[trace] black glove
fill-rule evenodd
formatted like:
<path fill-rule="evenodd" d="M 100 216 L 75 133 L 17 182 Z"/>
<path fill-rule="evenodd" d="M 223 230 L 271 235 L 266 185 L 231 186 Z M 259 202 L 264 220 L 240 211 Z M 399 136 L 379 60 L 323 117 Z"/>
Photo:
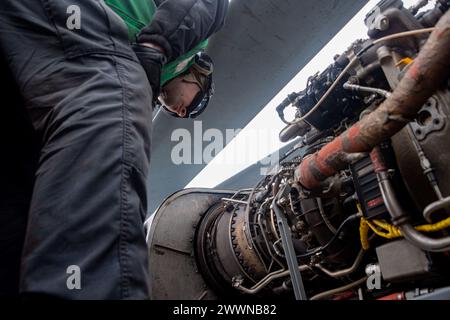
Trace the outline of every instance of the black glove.
<path fill-rule="evenodd" d="M 166 62 L 166 58 L 164 54 L 158 50 L 150 47 L 145 46 L 135 43 L 132 47 L 139 60 L 145 71 L 153 92 L 153 100 L 156 101 L 159 95 L 160 90 L 160 86 L 161 72 L 163 66 Z"/>

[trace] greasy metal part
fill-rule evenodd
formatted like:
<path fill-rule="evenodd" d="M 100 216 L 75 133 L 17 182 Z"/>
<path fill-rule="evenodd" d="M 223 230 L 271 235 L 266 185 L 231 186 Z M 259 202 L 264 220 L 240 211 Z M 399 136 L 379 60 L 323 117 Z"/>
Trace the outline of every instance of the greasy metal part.
<path fill-rule="evenodd" d="M 381 66 L 378 60 L 376 60 L 373 62 L 361 69 L 358 69 L 356 73 L 355 78 L 359 81 L 363 80 L 364 82 L 368 83 L 368 80 L 372 77 L 374 72 L 381 67 Z"/>
<path fill-rule="evenodd" d="M 432 291 L 433 292 L 424 293 L 417 295 L 408 300 L 450 300 L 450 287 L 444 287 L 446 288 L 442 288 Z"/>
<path fill-rule="evenodd" d="M 230 197 L 230 199 L 234 199 L 237 196 L 241 194 L 246 194 L 254 190 L 254 188 L 243 188 L 245 189 L 241 189 L 237 191 L 233 194 L 234 195 Z"/>
<path fill-rule="evenodd" d="M 235 289 L 236 288 L 241 291 L 248 294 L 255 294 L 259 292 L 274 280 L 288 276 L 289 276 L 290 272 L 291 271 L 287 270 L 282 269 L 269 274 L 259 282 L 251 288 L 249 289 L 245 287 L 240 283 L 236 283 Z M 308 266 L 304 265 L 298 267 L 300 272 L 310 269 Z"/>
<path fill-rule="evenodd" d="M 379 147 L 375 147 L 370 154 L 370 156 L 373 166 L 375 174 L 376 173 L 384 172 L 388 169 L 385 163 L 383 156 Z"/>
<path fill-rule="evenodd" d="M 434 97 L 431 97 L 419 112 L 417 117 L 417 121 L 410 123 L 411 128 L 416 139 L 420 141 L 424 141 L 431 133 L 442 130 L 444 128 L 447 121 L 445 116 L 440 113 L 438 103 L 443 103 Z"/>
<path fill-rule="evenodd" d="M 292 241 L 292 238 L 289 226 L 286 219 L 278 206 L 279 196 L 285 193 L 287 189 L 286 190 L 286 185 L 281 191 L 275 198 L 272 203 L 272 208 L 277 218 L 277 224 L 281 235 L 283 248 L 290 274 L 295 297 L 298 300 L 306 300 L 307 298 L 301 275 L 299 269 L 298 261 L 296 255 Z"/>
<path fill-rule="evenodd" d="M 344 286 L 338 288 L 323 292 L 314 296 L 309 299 L 312 300 L 319 300 L 324 299 L 333 295 L 358 287 L 362 285 L 366 282 L 367 278 L 368 277 L 363 277 L 363 278 Z"/>
<path fill-rule="evenodd" d="M 219 222 L 223 225 L 225 219 L 218 219 L 224 216 L 223 203 L 219 201 L 209 209 L 205 214 L 196 230 L 195 247 L 195 253 L 196 261 L 198 266 L 199 272 L 205 280 L 209 287 L 216 293 L 224 296 L 230 294 L 229 284 L 234 276 L 241 273 L 238 262 L 234 263 L 232 258 L 233 252 L 223 243 L 227 243 L 227 238 L 225 234 L 225 241 L 217 241 L 223 233 L 221 235 L 216 231 L 219 226 Z M 224 253 L 227 260 L 223 261 Z"/>
<path fill-rule="evenodd" d="M 321 292 L 318 297 L 336 299 L 357 299 L 356 289 L 361 299 L 370 299 L 407 289 L 400 287 L 383 287 L 383 292 L 367 291 L 364 285 L 329 296 L 336 290 L 323 292 L 328 289 L 354 281 L 363 275 L 365 262 L 377 264 L 374 250 L 381 242 L 372 243 L 372 250 L 366 251 L 367 258 L 360 252 L 359 236 L 356 224 L 344 234 L 340 222 L 353 212 L 356 201 L 369 203 L 373 199 L 383 203 L 376 174 L 388 174 L 407 215 L 395 223 L 419 222 L 422 213 L 437 222 L 450 206 L 450 201 L 433 202 L 437 197 L 421 172 L 432 166 L 420 167 L 426 159 L 433 165 L 441 194 L 450 195 L 450 153 L 444 147 L 450 143 L 450 126 L 448 121 L 450 112 L 450 81 L 445 88 L 439 88 L 427 102 L 434 101 L 435 105 L 430 107 L 426 104 L 411 116 L 403 113 L 410 105 L 412 99 L 404 102 L 405 106 L 399 109 L 391 100 L 392 114 L 385 112 L 384 125 L 389 122 L 404 122 L 415 127 L 415 141 L 408 134 L 408 128 L 404 127 L 391 137 L 392 125 L 367 131 L 369 138 L 379 130 L 390 138 L 372 147 L 365 139 L 364 132 L 353 131 L 353 140 L 341 140 L 340 151 L 345 152 L 342 162 L 350 163 L 362 155 L 367 163 L 358 167 L 354 163 L 343 170 L 329 177 L 318 170 L 324 177 L 319 188 L 307 190 L 294 180 L 293 174 L 304 157 L 315 153 L 360 119 L 359 125 L 375 110 L 383 99 L 379 96 L 389 96 L 387 90 L 374 94 L 376 88 L 390 89 L 385 76 L 390 79 L 393 91 L 413 65 L 407 57 L 416 59 L 420 47 L 425 43 L 427 30 L 408 24 L 409 17 L 390 19 L 396 15 L 387 13 L 390 5 L 400 6 L 400 0 L 384 0 L 375 39 L 356 41 L 346 52 L 335 59 L 336 69 L 327 69 L 329 77 L 315 78 L 320 84 L 309 86 L 317 92 L 312 100 L 304 104 L 293 105 L 298 109 L 296 117 L 306 116 L 307 108 L 300 110 L 303 105 L 314 106 L 319 99 L 325 99 L 327 89 L 331 90 L 329 98 L 314 112 L 317 120 L 324 123 L 322 131 L 311 127 L 296 148 L 306 147 L 290 161 L 283 161 L 254 188 L 209 196 L 207 209 L 201 202 L 202 196 L 191 206 L 178 199 L 169 199 L 170 212 L 160 212 L 156 220 L 158 235 L 151 241 L 152 289 L 158 291 L 158 296 L 165 299 L 177 297 L 183 294 L 188 299 L 228 298 L 237 295 L 243 299 L 249 298 L 292 295 L 296 275 L 291 272 L 294 259 L 300 264 L 309 263 L 299 267 L 309 297 Z M 370 182 L 363 190 L 372 192 L 376 188 L 376 196 L 353 192 L 358 189 L 355 182 L 368 176 L 356 174 L 366 170 L 371 169 Z M 337 81 L 334 90 L 330 86 L 344 64 L 339 61 L 350 61 L 354 58 L 356 62 L 348 69 L 349 80 Z M 284 129 L 280 136 L 285 139 L 298 135 L 301 130 L 296 125 Z M 351 88 L 359 91 L 369 88 L 368 95 L 351 92 L 342 87 L 345 81 L 362 87 Z M 422 285 L 432 290 L 439 282 L 429 282 L 430 278 L 424 277 Z M 418 151 L 412 143 L 418 141 L 426 157 L 419 160 Z M 297 187 L 281 197 L 277 192 L 285 186 Z M 385 206 L 382 214 L 366 217 L 367 221 L 376 217 L 383 219 L 389 215 Z M 424 194 L 421 205 L 414 205 L 418 194 Z M 409 147 L 406 153 L 393 141 L 401 135 L 398 145 Z M 356 150 L 362 145 L 367 151 L 355 153 L 352 149 L 356 143 Z M 297 256 L 289 254 L 289 238 Z M 314 211 L 306 210 L 310 201 L 314 203 Z M 438 267 L 448 267 L 440 259 Z M 418 183 L 413 180 L 419 176 L 423 179 Z M 330 205 L 333 199 L 340 208 Z M 448 281 L 448 272 L 441 275 Z M 361 217 L 354 214 L 352 222 Z M 325 115 L 333 113 L 330 121 Z M 413 169 L 406 165 L 415 162 Z M 416 90 L 410 84 L 406 89 Z M 293 232 L 287 236 L 285 230 Z M 417 75 L 422 74 L 420 66 Z M 387 159 L 385 164 L 381 155 Z M 237 188 L 247 184 L 243 182 Z"/>
<path fill-rule="evenodd" d="M 270 225 L 272 234 L 279 240 L 280 240 L 278 233 L 276 229 L 275 218 L 275 214 L 272 209 L 271 211 L 270 209 Z"/>
<path fill-rule="evenodd" d="M 412 7 L 408 10 L 412 13 L 410 14 L 416 15 L 419 11 L 421 9 L 426 6 L 429 2 L 429 0 L 419 0 L 421 1 L 417 1 L 419 2 Z"/>
<path fill-rule="evenodd" d="M 307 123 L 305 121 L 302 121 L 291 124 L 289 124 L 279 133 L 279 138 L 281 142 L 287 142 L 299 136 L 303 136 L 310 130 L 311 126 Z"/>
<path fill-rule="evenodd" d="M 375 93 L 387 98 L 389 97 L 391 93 L 388 91 L 383 89 L 375 88 L 364 86 L 353 84 L 346 82 L 343 86 L 344 89 L 349 90 L 366 92 Z"/>
<path fill-rule="evenodd" d="M 326 215 L 323 206 L 322 199 L 320 198 L 316 198 L 317 203 L 320 214 L 324 222 L 330 231 L 334 234 L 336 234 L 336 230 Z"/>
<path fill-rule="evenodd" d="M 423 215 L 426 221 L 430 223 L 432 222 L 432 215 L 440 211 L 444 211 L 448 213 L 450 213 L 450 197 L 445 197 L 447 198 L 440 199 L 434 202 L 427 206 L 424 210 Z"/>
<path fill-rule="evenodd" d="M 205 189 L 186 189 L 175 193 L 165 200 L 151 218 L 152 222 L 148 220 L 149 229 L 147 241 L 148 245 L 151 298 L 156 300 L 165 299 L 176 300 L 180 299 L 195 300 L 199 298 L 206 299 L 217 299 L 216 293 L 209 288 L 203 277 L 199 272 L 194 252 L 193 242 L 195 237 L 196 229 L 206 211 L 223 197 L 230 197 L 234 191 L 225 191 Z"/>
<path fill-rule="evenodd" d="M 380 271 L 384 280 L 388 282 L 403 282 L 414 281 L 432 275 L 435 265 L 430 257 L 429 253 L 422 250 L 404 238 L 400 238 L 383 244 L 376 247 L 376 254 Z"/>
<path fill-rule="evenodd" d="M 450 238 L 449 236 L 442 238 L 431 238 L 415 230 L 415 229 L 409 222 L 409 216 L 402 208 L 395 194 L 395 192 L 389 177 L 387 173 L 382 172 L 378 174 L 379 176 L 379 180 L 380 188 L 383 194 L 383 198 L 394 223 L 399 227 L 404 237 L 414 245 L 426 251 L 439 252 L 450 250 Z"/>
<path fill-rule="evenodd" d="M 315 266 L 321 270 L 323 272 L 329 276 L 334 278 L 338 278 L 346 276 L 350 274 L 351 274 L 357 270 L 364 256 L 365 252 L 365 251 L 361 249 L 356 258 L 353 264 L 348 268 L 337 271 L 331 271 L 327 269 L 320 264 L 316 264 Z"/>
<path fill-rule="evenodd" d="M 223 268 L 226 272 L 224 275 L 227 282 L 231 283 L 232 279 L 237 276 L 243 276 L 247 280 L 256 283 L 256 281 L 244 268 L 242 264 L 243 260 L 239 258 L 240 252 L 237 244 L 234 243 L 236 239 L 234 237 L 233 220 L 237 215 L 236 211 L 242 209 L 238 206 L 232 208 L 232 212 L 227 214 L 224 210 L 219 218 L 219 220 L 215 229 L 216 233 L 215 237 L 210 241 L 215 243 L 217 255 Z M 245 241 L 245 236 L 244 239 L 239 239 Z"/>
<path fill-rule="evenodd" d="M 300 207 L 305 225 L 303 233 L 306 235 L 310 233 L 313 241 L 309 243 L 310 250 L 315 246 L 325 246 L 329 243 L 331 239 L 335 238 L 333 244 L 327 246 L 326 252 L 323 256 L 321 262 L 329 264 L 335 264 L 340 266 L 344 265 L 348 265 L 348 261 L 354 259 L 355 251 L 360 249 L 357 245 L 359 239 L 355 236 L 351 242 L 349 236 L 343 241 L 342 235 L 336 238 L 338 232 L 338 228 L 347 216 L 343 209 L 338 197 L 322 198 L 313 197 L 309 199 L 304 199 L 300 201 Z"/>
<path fill-rule="evenodd" d="M 397 57 L 395 57 L 396 53 L 391 51 L 387 46 L 381 46 L 377 51 L 378 58 L 380 65 L 387 80 L 391 88 L 395 88 L 398 84 L 400 82 L 398 69 L 396 65 L 398 61 Z"/>
<path fill-rule="evenodd" d="M 441 0 L 436 1 L 438 2 L 434 9 L 430 10 L 422 15 L 419 20 L 424 27 L 427 27 L 434 26 L 443 14 L 449 7 L 449 2 L 445 3 L 446 0 L 443 1 Z"/>
<path fill-rule="evenodd" d="M 440 20 L 416 59 L 389 98 L 382 103 L 379 108 L 355 124 L 342 134 L 313 155 L 306 158 L 300 165 L 296 171 L 296 176 L 299 182 L 307 189 L 313 189 L 319 187 L 322 181 L 343 169 L 351 162 L 351 153 L 367 152 L 399 131 L 416 116 L 416 114 L 427 100 L 450 75 L 450 10 Z"/>
<path fill-rule="evenodd" d="M 267 217 L 267 214 L 271 215 L 272 211 L 269 207 L 272 202 L 274 197 L 270 196 L 262 203 L 257 213 L 256 218 L 256 222 L 260 229 L 263 239 L 267 252 L 272 260 L 269 265 L 268 272 L 270 271 L 273 264 L 275 262 L 282 268 L 286 267 L 273 253 L 271 248 L 269 239 L 269 235 L 275 236 L 271 230 L 267 230 L 267 227 L 271 228 L 271 225 L 267 226 L 267 219 L 265 219 L 266 223 L 266 227 L 263 226 L 262 219 L 263 215 Z"/>
<path fill-rule="evenodd" d="M 340 239 L 339 237 L 341 234 L 350 223 L 360 218 L 360 214 L 359 213 L 348 216 L 344 221 L 343 221 L 331 239 L 325 244 L 318 247 L 311 251 L 298 255 L 297 256 L 298 258 L 302 258 L 311 257 L 315 255 L 319 254 L 326 250 L 332 245 L 334 244 L 336 240 Z"/>
<path fill-rule="evenodd" d="M 438 199 L 441 200 L 444 198 L 438 184 L 434 169 L 431 164 L 430 160 L 429 160 L 419 142 L 415 136 L 412 127 L 410 123 L 407 127 L 408 132 L 418 155 L 423 172 L 423 173 L 427 178 L 430 184 L 435 192 Z"/>
<path fill-rule="evenodd" d="M 231 246 L 236 254 L 235 256 L 243 269 L 242 271 L 255 283 L 266 275 L 265 267 L 254 245 L 250 245 L 250 240 L 247 235 L 246 229 L 248 229 L 249 225 L 246 221 L 244 212 L 246 211 L 240 207 L 239 207 L 232 216 L 230 220 L 229 239 L 231 239 Z"/>
<path fill-rule="evenodd" d="M 274 256 L 270 247 L 269 242 L 267 236 L 265 232 L 262 232 L 262 237 L 263 235 L 264 242 L 266 245 L 266 249 L 273 261 L 275 261 L 280 267 L 284 267 L 284 266 L 277 257 Z M 261 230 L 264 230 L 261 220 L 261 215 L 258 214 L 257 218 L 257 222 Z M 265 206 L 267 202 L 274 200 L 271 198 L 267 198 L 268 201 L 262 204 L 264 205 L 261 206 Z M 271 269 L 269 266 L 269 270 Z"/>
<path fill-rule="evenodd" d="M 421 28 L 422 26 L 412 14 L 408 10 L 403 7 L 402 1 L 397 0 L 395 1 L 383 1 L 378 4 L 378 9 L 374 9 L 366 18 L 366 24 L 368 28 L 368 35 L 373 39 L 379 38 L 385 36 L 386 34 L 400 32 L 406 30 L 411 30 Z M 402 44 L 407 47 L 413 47 L 417 44 L 417 40 L 412 38 L 406 38 L 402 40 Z"/>
<path fill-rule="evenodd" d="M 421 28 L 412 30 L 391 34 L 381 38 L 374 41 L 366 48 L 362 50 L 355 56 L 351 59 L 347 65 L 339 74 L 328 89 L 314 105 L 305 113 L 299 118 L 297 118 L 292 122 L 284 121 L 288 124 L 293 124 L 298 122 L 307 121 L 313 114 L 317 112 L 320 107 L 336 88 L 340 82 L 354 66 L 358 61 L 359 57 L 372 48 L 377 47 L 381 43 L 387 42 L 389 41 L 416 36 L 420 36 L 433 31 L 435 28 L 428 28 L 426 29 Z M 389 56 L 392 57 L 397 54 L 388 53 Z M 398 62 L 398 59 L 392 61 Z"/>
<path fill-rule="evenodd" d="M 405 212 L 397 198 L 384 160 L 378 147 L 375 147 L 371 154 L 371 157 L 375 167 L 378 168 L 376 170 L 379 185 L 384 202 L 391 216 L 392 220 L 400 229 L 405 238 L 411 242 L 414 245 L 426 251 L 446 251 L 450 249 L 450 237 L 446 237 L 438 239 L 428 237 L 415 230 L 409 221 L 411 216 L 406 212 Z"/>
<path fill-rule="evenodd" d="M 413 127 L 414 136 L 420 145 L 433 168 L 440 191 L 444 197 L 450 195 L 450 172 L 448 165 L 450 162 L 450 149 L 446 147 L 450 145 L 450 125 L 448 116 L 450 113 L 450 90 L 440 90 L 428 100 L 424 107 L 419 112 L 416 120 L 408 124 Z M 398 167 L 399 173 L 415 207 L 417 207 L 417 212 L 412 214 L 419 216 L 423 212 L 427 205 L 439 198 L 434 188 L 430 184 L 427 176 L 423 174 L 423 163 L 418 154 L 415 142 L 411 137 L 408 127 L 406 127 L 390 139 L 395 156 L 395 161 Z M 442 128 L 437 127 L 432 123 L 437 121 Z"/>
<path fill-rule="evenodd" d="M 250 249 L 253 249 L 254 245 L 250 230 L 248 226 L 250 226 L 249 215 L 250 215 L 251 203 L 252 203 L 255 192 L 258 188 L 260 183 L 257 184 L 250 193 L 247 199 L 247 203 L 245 207 L 244 218 L 244 224 L 248 227 L 244 228 L 244 235 L 247 237 L 248 241 L 248 245 Z"/>
<path fill-rule="evenodd" d="M 229 198 L 222 198 L 221 200 L 226 202 L 230 202 L 234 203 L 243 204 L 247 205 L 247 201 L 245 201 Z"/>
<path fill-rule="evenodd" d="M 405 237 L 405 238 L 415 245 L 422 249 L 426 251 L 437 252 L 442 252 L 450 250 L 450 237 L 440 238 L 442 239 L 436 239 L 426 236 L 415 230 L 415 228 L 410 224 L 406 223 L 398 226 Z"/>
<path fill-rule="evenodd" d="M 438 239 L 431 238 L 416 231 L 409 221 L 410 219 L 410 215 L 404 211 L 395 194 L 386 165 L 378 146 L 372 151 L 371 156 L 377 175 L 379 185 L 384 202 L 392 218 L 394 224 L 398 225 L 404 237 L 414 245 L 426 251 L 445 251 L 450 249 L 450 237 Z"/>

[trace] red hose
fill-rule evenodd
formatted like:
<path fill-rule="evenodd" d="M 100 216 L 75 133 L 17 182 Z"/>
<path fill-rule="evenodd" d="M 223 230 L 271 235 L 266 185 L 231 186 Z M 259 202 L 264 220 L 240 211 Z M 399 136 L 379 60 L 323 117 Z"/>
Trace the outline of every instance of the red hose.
<path fill-rule="evenodd" d="M 296 170 L 296 176 L 301 185 L 308 189 L 315 189 L 321 186 L 321 182 L 348 166 L 354 158 L 354 153 L 370 152 L 376 146 L 390 138 L 404 127 L 409 122 L 414 119 L 417 113 L 443 82 L 449 78 L 450 74 L 450 10 L 440 20 L 416 59 L 391 95 L 374 111 L 355 124 L 342 134 L 326 145 L 319 151 L 305 159 Z"/>

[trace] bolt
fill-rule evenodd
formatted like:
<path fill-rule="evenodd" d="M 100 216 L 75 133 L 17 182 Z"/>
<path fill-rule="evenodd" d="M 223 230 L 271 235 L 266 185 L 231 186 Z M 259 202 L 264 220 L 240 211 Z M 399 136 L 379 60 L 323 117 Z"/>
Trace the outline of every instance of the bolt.
<path fill-rule="evenodd" d="M 306 226 L 304 222 L 300 220 L 296 222 L 295 227 L 296 229 L 300 231 L 305 229 Z"/>
<path fill-rule="evenodd" d="M 382 31 L 387 30 L 389 27 L 389 19 L 387 17 L 383 16 L 379 21 L 379 30 Z"/>

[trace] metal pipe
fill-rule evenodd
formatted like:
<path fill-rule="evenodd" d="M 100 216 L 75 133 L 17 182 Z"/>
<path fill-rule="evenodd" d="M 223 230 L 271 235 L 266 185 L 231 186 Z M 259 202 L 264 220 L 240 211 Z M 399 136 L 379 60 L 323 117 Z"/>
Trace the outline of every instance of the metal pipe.
<path fill-rule="evenodd" d="M 249 203 L 246 201 L 239 200 L 235 199 L 227 198 L 223 198 L 220 200 L 227 202 L 233 202 L 235 203 L 247 205 Z"/>
<path fill-rule="evenodd" d="M 273 261 L 275 261 L 279 266 L 283 267 L 283 265 L 273 254 L 271 248 L 270 250 L 270 245 L 263 227 L 261 220 L 261 214 L 258 214 L 257 217 L 257 222 L 261 230 L 261 234 L 262 234 L 266 247 L 267 250 Z M 261 207 L 265 205 L 268 201 L 270 198 L 263 203 Z M 269 271 L 270 271 L 270 266 L 268 267 Z"/>
<path fill-rule="evenodd" d="M 283 122 L 287 124 L 294 124 L 305 120 L 316 111 L 336 87 L 340 81 L 353 66 L 357 62 L 359 57 L 370 48 L 381 43 L 396 39 L 414 36 L 432 32 L 436 28 L 425 28 L 419 29 L 406 31 L 385 36 L 372 42 L 370 46 L 366 47 L 356 54 L 356 55 L 341 72 L 321 98 L 306 114 L 292 122 L 289 122 L 282 118 Z"/>
<path fill-rule="evenodd" d="M 382 172 L 377 175 L 378 176 L 379 184 L 384 201 L 395 225 L 397 225 L 401 231 L 404 237 L 414 245 L 426 251 L 438 252 L 450 250 L 450 237 L 446 237 L 438 239 L 431 238 L 417 231 L 409 222 L 409 215 L 404 211 L 397 198 L 394 189 L 387 173 Z"/>
<path fill-rule="evenodd" d="M 450 197 L 445 197 L 447 198 L 439 199 L 431 203 L 424 209 L 423 214 L 424 217 L 427 222 L 432 223 L 432 215 L 437 212 L 441 211 L 445 211 L 448 215 L 450 212 Z"/>
<path fill-rule="evenodd" d="M 236 285 L 236 288 L 241 291 L 248 294 L 255 294 L 262 290 L 265 287 L 274 280 L 284 277 L 289 276 L 290 272 L 289 270 L 285 270 L 283 269 L 284 270 L 279 270 L 269 274 L 265 277 L 259 282 L 251 288 L 250 289 L 245 287 L 240 284 Z M 309 267 L 305 265 L 299 266 L 299 272 L 305 271 L 309 269 Z"/>
<path fill-rule="evenodd" d="M 331 222 L 326 215 L 323 207 L 323 203 L 321 198 L 316 198 L 317 204 L 318 204 L 319 212 L 322 218 L 322 219 L 328 228 L 331 232 L 331 233 L 336 234 L 337 231 L 331 223 Z"/>
<path fill-rule="evenodd" d="M 364 277 L 360 279 L 347 285 L 334 289 L 320 293 L 310 298 L 310 300 L 320 300 L 326 298 L 335 294 L 341 293 L 341 292 L 349 290 L 362 285 L 363 284 L 367 281 L 367 277 Z"/>
<path fill-rule="evenodd" d="M 315 266 L 320 269 L 320 270 L 326 274 L 331 277 L 337 278 L 345 276 L 350 274 L 354 272 L 359 266 L 364 256 L 365 251 L 364 250 L 360 250 L 353 264 L 353 265 L 348 268 L 337 271 L 331 271 L 327 269 L 320 264 L 316 264 Z"/>
<path fill-rule="evenodd" d="M 374 93 L 378 94 L 386 98 L 387 98 L 392 94 L 388 91 L 383 89 L 370 87 L 353 84 L 346 82 L 343 86 L 344 89 L 348 90 L 365 92 Z"/>
<path fill-rule="evenodd" d="M 386 207 L 391 216 L 392 220 L 400 229 L 405 238 L 418 247 L 427 251 L 447 251 L 450 247 L 450 237 L 446 237 L 441 239 L 435 239 L 424 235 L 417 231 L 409 222 L 410 217 L 403 209 L 397 198 L 389 176 L 387 167 L 379 147 L 375 147 L 371 153 L 371 158 L 378 181 L 381 193 Z M 437 204 L 434 208 L 432 203 L 430 211 L 435 211 L 432 209 L 443 208 Z M 435 202 L 438 203 L 442 202 L 442 200 Z"/>
<path fill-rule="evenodd" d="M 411 124 L 408 124 L 408 133 L 411 140 L 413 144 L 419 158 L 420 164 L 423 170 L 423 173 L 428 180 L 436 195 L 438 200 L 442 200 L 443 196 L 438 184 L 437 179 L 430 161 L 427 157 L 420 143 L 414 134 Z"/>
<path fill-rule="evenodd" d="M 278 192 L 272 203 L 272 208 L 276 216 L 277 220 L 278 229 L 282 240 L 282 244 L 286 260 L 290 275 L 295 296 L 296 300 L 306 300 L 307 298 L 302 278 L 299 269 L 298 260 L 297 260 L 290 230 L 287 220 L 283 213 L 279 207 L 277 201 L 279 201 L 280 196 L 287 192 L 286 186 Z"/>
<path fill-rule="evenodd" d="M 342 134 L 326 145 L 319 151 L 305 159 L 296 170 L 296 178 L 306 189 L 317 189 L 325 179 L 335 174 L 349 165 L 353 159 L 352 154 L 371 151 L 373 147 L 392 137 L 414 118 L 425 102 L 450 75 L 450 10 L 439 21 L 417 57 L 390 97 L 385 100 L 376 110 L 355 124 Z"/>
<path fill-rule="evenodd" d="M 429 1 L 430 0 L 420 0 L 418 3 L 413 6 L 414 7 L 409 8 L 409 12 L 410 11 L 412 15 L 416 15 L 419 11 L 421 9 L 427 5 L 428 5 Z"/>
<path fill-rule="evenodd" d="M 415 245 L 422 249 L 426 251 L 437 252 L 450 251 L 450 237 L 448 237 L 437 239 L 431 238 L 415 230 L 415 228 L 410 224 L 399 225 L 400 229 L 405 238 Z"/>

